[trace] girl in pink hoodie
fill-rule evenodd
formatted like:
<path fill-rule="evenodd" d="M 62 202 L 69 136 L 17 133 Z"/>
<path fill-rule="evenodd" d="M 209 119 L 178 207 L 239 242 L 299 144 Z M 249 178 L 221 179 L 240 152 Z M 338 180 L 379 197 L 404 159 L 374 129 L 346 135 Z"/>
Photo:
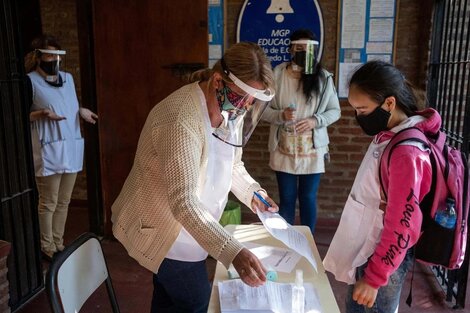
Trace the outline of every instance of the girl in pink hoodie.
<path fill-rule="evenodd" d="M 413 141 L 400 144 L 391 155 L 389 170 L 388 202 L 381 193 L 379 177 L 380 158 L 385 147 L 395 133 L 405 128 L 416 127 L 420 129 L 426 134 L 432 134 L 439 130 L 441 123 L 440 115 L 433 109 L 418 111 L 416 98 L 410 85 L 399 70 L 391 64 L 380 61 L 370 61 L 357 70 L 351 78 L 348 100 L 355 111 L 357 122 L 367 135 L 374 136 L 359 169 L 343 212 L 340 223 L 324 260 L 325 269 L 333 273 L 336 279 L 348 283 L 350 287 L 346 301 L 347 313 L 371 312 L 390 313 L 397 312 L 401 290 L 407 272 L 414 259 L 412 248 L 419 238 L 422 220 L 419 204 L 431 187 L 432 173 L 429 150 L 425 146 Z"/>

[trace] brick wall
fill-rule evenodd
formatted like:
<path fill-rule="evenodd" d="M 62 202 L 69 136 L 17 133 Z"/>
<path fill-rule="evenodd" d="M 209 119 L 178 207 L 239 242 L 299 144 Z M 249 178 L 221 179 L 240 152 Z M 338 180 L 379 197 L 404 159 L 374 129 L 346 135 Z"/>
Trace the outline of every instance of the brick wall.
<path fill-rule="evenodd" d="M 318 198 L 319 217 L 338 217 L 347 198 L 357 170 L 371 138 L 364 135 L 355 122 L 354 113 L 347 101 L 341 101 L 342 116 L 340 120 L 329 127 L 331 163 L 327 165 L 326 172 L 323 176 L 321 181 Z M 409 80 L 419 87 L 424 88 L 426 66 L 427 62 L 427 47 L 430 25 L 431 4 L 425 1 L 401 0 L 397 25 L 396 62 L 397 67 L 401 69 Z M 267 147 L 269 128 L 268 123 L 262 122 L 256 129 L 245 150 L 243 159 L 248 170 L 277 201 L 278 197 L 276 178 L 273 172 L 268 166 L 269 154 Z M 319 1 L 322 10 L 326 37 L 322 61 L 323 66 L 332 73 L 336 71 L 338 0 Z M 244 1 L 240 0 L 228 0 L 226 21 L 228 44 L 233 44 L 236 39 L 236 27 L 240 10 Z"/>
<path fill-rule="evenodd" d="M 74 79 L 78 99 L 81 100 L 80 68 L 79 59 L 78 31 L 77 27 L 76 8 L 75 0 L 40 0 L 42 27 L 43 33 L 49 34 L 54 36 L 58 39 L 61 46 L 67 52 L 66 59 L 65 70 L 71 73 Z M 74 190 L 72 196 L 73 200 L 87 200 L 86 175 L 86 165 L 84 162 L 84 170 L 78 174 Z M 81 103 L 85 108 L 86 104 Z"/>
<path fill-rule="evenodd" d="M 0 241 L 0 313 L 10 313 L 9 300 L 9 284 L 7 276 L 8 269 L 7 266 L 7 258 L 9 254 L 10 250 L 10 244 L 4 241 Z"/>
<path fill-rule="evenodd" d="M 319 192 L 319 214 L 324 217 L 331 216 L 337 217 L 340 213 L 354 179 L 356 171 L 369 142 L 370 138 L 363 135 L 354 119 L 354 112 L 346 101 L 341 102 L 342 115 L 341 119 L 329 128 L 330 142 L 331 163 L 327 165 L 325 174 L 322 179 Z M 428 43 L 432 5 L 427 0 L 401 0 L 398 13 L 396 55 L 396 64 L 404 73 L 408 79 L 420 88 L 425 88 L 426 69 L 428 52 Z M 67 68 L 74 76 L 78 94 L 80 94 L 78 47 L 74 0 L 41 0 L 41 12 L 43 24 L 43 31 L 52 33 L 58 36 L 67 52 Z M 267 145 L 269 127 L 267 123 L 262 122 L 255 131 L 244 153 L 244 159 L 247 169 L 277 201 L 278 197 L 276 179 L 274 174 L 268 166 L 269 156 Z M 324 67 L 332 73 L 336 71 L 338 0 L 324 0 L 319 2 L 322 10 L 326 37 L 322 63 Z M 226 42 L 230 45 L 235 42 L 238 16 L 244 0 L 226 0 L 227 12 L 225 23 L 227 34 Z M 85 176 L 82 174 L 78 177 L 73 199 L 79 199 L 86 198 Z"/>

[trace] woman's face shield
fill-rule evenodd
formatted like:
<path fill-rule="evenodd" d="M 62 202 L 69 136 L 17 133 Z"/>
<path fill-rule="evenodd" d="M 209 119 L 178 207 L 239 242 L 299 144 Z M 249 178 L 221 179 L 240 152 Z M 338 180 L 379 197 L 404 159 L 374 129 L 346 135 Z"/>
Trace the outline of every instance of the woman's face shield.
<path fill-rule="evenodd" d="M 66 50 L 44 49 L 36 49 L 40 57 L 40 62 L 39 66 L 46 74 L 46 81 L 53 82 L 57 81 L 61 63 L 63 58 L 65 61 Z"/>
<path fill-rule="evenodd" d="M 217 97 L 221 108 L 221 113 L 223 117 L 223 123 L 214 131 L 213 135 L 224 142 L 236 147 L 243 147 L 247 142 L 252 133 L 259 121 L 270 100 L 274 97 L 274 93 L 268 89 L 257 89 L 245 83 L 239 79 L 233 74 L 229 72 L 228 76 L 234 83 L 224 83 L 223 91 L 217 93 Z"/>
<path fill-rule="evenodd" d="M 292 59 L 295 64 L 300 67 L 302 72 L 305 74 L 313 74 L 315 68 L 316 62 L 316 53 L 319 42 L 314 40 L 308 40 L 305 39 L 301 40 L 296 40 L 291 42 L 292 45 L 291 48 L 293 59 Z"/>

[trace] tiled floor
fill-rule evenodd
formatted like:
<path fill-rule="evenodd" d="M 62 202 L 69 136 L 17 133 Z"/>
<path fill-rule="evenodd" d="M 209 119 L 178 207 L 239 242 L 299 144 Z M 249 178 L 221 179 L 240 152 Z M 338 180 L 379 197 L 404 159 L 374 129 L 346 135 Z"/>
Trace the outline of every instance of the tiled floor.
<path fill-rule="evenodd" d="M 120 244 L 116 240 L 104 239 L 102 244 L 120 307 L 122 313 L 149 313 L 152 290 L 152 274 L 140 266 L 131 258 L 127 254 Z M 448 312 L 470 312 L 470 308 L 457 310 L 452 310 L 444 299 L 444 294 L 437 281 L 428 268 L 417 264 L 415 270 L 413 286 L 413 303 L 411 308 L 404 303 L 408 294 L 410 274 L 403 291 L 399 313 L 414 313 L 423 312 L 427 313 Z M 66 231 L 66 240 L 70 241 L 87 229 L 88 222 L 86 210 L 82 208 L 71 208 Z M 327 220 L 319 220 L 316 232 L 314 236 L 321 256 L 324 256 L 336 228 L 337 221 Z M 102 286 L 96 294 L 90 298 L 80 312 L 85 313 L 98 313 L 111 312 L 106 297 L 106 289 Z M 45 292 L 41 293 L 18 311 L 20 313 L 51 313 Z M 337 282 L 329 275 L 331 285 L 341 311 L 344 312 L 344 301 L 346 293 L 346 284 Z M 212 259 L 208 259 L 208 268 L 212 277 L 216 262 Z M 246 223 L 254 221 L 251 216 L 244 215 L 242 220 Z M 470 291 L 467 291 L 467 298 L 469 298 Z M 467 308 L 470 305 L 467 300 Z M 43 264 L 47 267 L 47 263 Z"/>

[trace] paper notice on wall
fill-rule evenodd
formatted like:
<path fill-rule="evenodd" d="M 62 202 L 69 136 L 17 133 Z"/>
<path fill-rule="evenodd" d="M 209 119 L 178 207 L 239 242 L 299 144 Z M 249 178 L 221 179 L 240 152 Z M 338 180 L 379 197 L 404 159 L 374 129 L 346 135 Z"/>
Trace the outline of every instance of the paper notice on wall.
<path fill-rule="evenodd" d="M 366 0 L 343 0 L 343 8 L 341 38 L 341 47 L 346 49 L 349 48 L 363 48 L 365 43 L 366 17 L 366 4 L 365 6 Z"/>
<path fill-rule="evenodd" d="M 394 20 L 390 18 L 376 18 L 370 19 L 369 30 L 369 41 L 374 41 L 391 42 L 393 39 L 394 24 Z"/>
<path fill-rule="evenodd" d="M 339 97 L 343 98 L 347 98 L 348 97 L 349 87 L 349 81 L 352 75 L 357 68 L 363 64 L 361 63 L 340 63 L 339 72 L 338 87 L 339 93 Z"/>
<path fill-rule="evenodd" d="M 370 9 L 370 17 L 393 17 L 395 13 L 394 14 L 395 5 L 395 1 L 387 0 L 371 0 Z"/>

